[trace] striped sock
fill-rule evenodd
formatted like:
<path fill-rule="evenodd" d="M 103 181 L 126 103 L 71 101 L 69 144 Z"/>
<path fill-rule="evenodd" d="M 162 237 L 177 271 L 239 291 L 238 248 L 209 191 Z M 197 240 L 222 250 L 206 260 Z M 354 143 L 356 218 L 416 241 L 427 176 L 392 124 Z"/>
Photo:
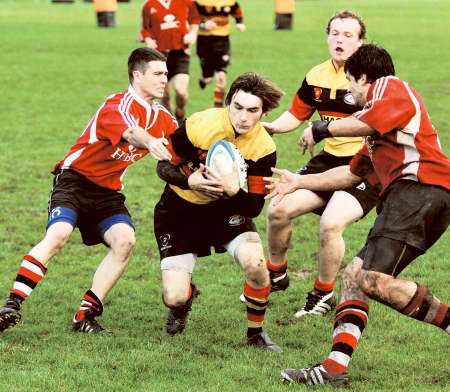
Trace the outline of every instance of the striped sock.
<path fill-rule="evenodd" d="M 223 89 L 218 87 L 217 86 L 214 90 L 214 107 L 219 108 L 223 107 L 224 105 L 224 101 L 225 93 Z"/>
<path fill-rule="evenodd" d="M 20 267 L 15 280 L 13 286 L 10 291 L 10 297 L 18 300 L 21 302 L 25 300 L 28 297 L 39 282 L 44 276 L 46 272 L 47 268 L 32 256 L 28 254 L 24 256 Z"/>
<path fill-rule="evenodd" d="M 253 288 L 247 281 L 244 284 L 243 292 L 246 300 L 247 312 L 247 318 L 248 324 L 247 335 L 248 339 L 258 333 L 262 332 L 262 325 L 264 320 L 265 314 L 266 309 L 268 305 L 268 299 L 270 292 L 270 285 L 262 288 Z"/>
<path fill-rule="evenodd" d="M 441 301 L 431 293 L 431 291 L 425 286 L 417 284 L 417 288 L 415 293 L 409 303 L 401 312 L 405 315 L 427 323 L 435 325 L 447 332 L 447 334 L 450 334 L 450 315 L 449 306 Z"/>
<path fill-rule="evenodd" d="M 270 275 L 271 281 L 276 281 L 282 279 L 285 275 L 287 271 L 288 265 L 288 261 L 287 259 L 280 263 L 274 263 L 270 260 L 267 260 L 267 267 L 269 271 Z"/>
<path fill-rule="evenodd" d="M 368 321 L 368 303 L 358 300 L 348 300 L 337 306 L 334 326 L 332 351 L 324 361 L 323 366 L 328 373 L 335 374 L 346 372 L 349 363 L 353 352 L 357 345 L 359 339 Z"/>
<path fill-rule="evenodd" d="M 100 299 L 95 295 L 93 291 L 89 290 L 84 294 L 81 303 L 80 308 L 76 314 L 74 318 L 78 321 L 84 318 L 87 311 L 93 316 L 100 316 L 103 312 L 103 305 Z"/>
<path fill-rule="evenodd" d="M 335 280 L 334 280 L 330 282 L 321 282 L 319 278 L 320 277 L 317 277 L 314 284 L 313 291 L 316 294 L 328 294 L 332 292 L 334 288 L 335 284 Z"/>

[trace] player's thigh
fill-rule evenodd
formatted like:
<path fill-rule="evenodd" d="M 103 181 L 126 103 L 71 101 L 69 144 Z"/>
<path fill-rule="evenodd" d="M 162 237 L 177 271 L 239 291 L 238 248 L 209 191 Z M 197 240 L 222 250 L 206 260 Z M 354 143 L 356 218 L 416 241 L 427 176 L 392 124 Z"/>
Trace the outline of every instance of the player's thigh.
<path fill-rule="evenodd" d="M 173 86 L 176 92 L 182 94 L 187 93 L 189 82 L 189 74 L 181 73 L 175 75 L 172 79 Z"/>
<path fill-rule="evenodd" d="M 104 232 L 104 241 L 113 249 L 121 249 L 130 251 L 134 246 L 136 241 L 134 228 L 129 224 L 125 222 L 119 222 L 114 224 L 108 229 Z"/>
<path fill-rule="evenodd" d="M 49 246 L 64 245 L 70 236 L 74 229 L 74 225 L 66 221 L 57 221 L 48 227 L 44 238 L 44 242 L 48 243 Z"/>
<path fill-rule="evenodd" d="M 276 221 L 280 219 L 291 219 L 304 214 L 308 213 L 325 206 L 325 201 L 315 193 L 311 191 L 303 189 L 300 189 L 285 196 L 279 204 L 275 204 L 275 200 L 272 200 L 269 206 L 268 213 L 269 224 L 272 221 Z"/>
<path fill-rule="evenodd" d="M 328 228 L 342 229 L 361 218 L 363 216 L 364 212 L 358 200 L 352 195 L 344 191 L 336 191 L 327 204 L 325 209 L 321 217 L 320 225 L 322 229 L 330 229 Z"/>

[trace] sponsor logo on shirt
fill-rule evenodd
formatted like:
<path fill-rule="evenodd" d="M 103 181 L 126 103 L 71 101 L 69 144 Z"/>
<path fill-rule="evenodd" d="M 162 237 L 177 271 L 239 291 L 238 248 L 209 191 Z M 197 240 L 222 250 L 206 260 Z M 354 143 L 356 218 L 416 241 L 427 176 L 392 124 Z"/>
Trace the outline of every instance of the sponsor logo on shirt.
<path fill-rule="evenodd" d="M 123 150 L 119 147 L 117 147 L 115 152 L 111 155 L 112 158 L 116 160 L 120 160 L 126 162 L 133 162 L 133 163 L 140 159 L 143 155 L 140 153 L 135 153 L 136 147 L 129 145 L 128 148 L 128 152 Z"/>
<path fill-rule="evenodd" d="M 356 188 L 362 191 L 366 190 L 366 184 L 363 182 L 361 182 Z"/>
<path fill-rule="evenodd" d="M 322 89 L 319 87 L 314 87 L 314 98 L 315 100 L 320 102 L 320 100 L 322 93 Z"/>
<path fill-rule="evenodd" d="M 239 215 L 234 215 L 229 218 L 228 223 L 229 226 L 238 226 L 244 223 L 245 219 L 243 216 Z"/>
<path fill-rule="evenodd" d="M 173 14 L 168 14 L 164 17 L 164 21 L 160 26 L 161 30 L 175 29 L 179 28 L 180 23 Z"/>
<path fill-rule="evenodd" d="M 161 245 L 161 251 L 168 249 L 172 247 L 171 243 L 170 245 L 171 235 L 169 234 L 164 234 L 159 237 L 159 238 Z"/>
<path fill-rule="evenodd" d="M 349 105 L 355 105 L 356 103 L 354 98 L 352 94 L 351 93 L 347 93 L 344 97 L 344 102 L 348 104 Z"/>

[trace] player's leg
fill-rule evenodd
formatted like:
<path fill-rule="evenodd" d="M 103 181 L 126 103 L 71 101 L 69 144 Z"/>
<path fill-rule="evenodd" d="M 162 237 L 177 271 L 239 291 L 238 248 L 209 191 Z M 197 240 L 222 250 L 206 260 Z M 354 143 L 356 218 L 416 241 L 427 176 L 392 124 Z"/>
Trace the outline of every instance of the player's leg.
<path fill-rule="evenodd" d="M 350 360 L 368 320 L 368 298 L 359 286 L 360 277 L 361 273 L 362 261 L 359 257 L 355 257 L 353 261 L 345 268 L 342 278 L 340 300 L 339 304 L 336 309 L 336 313 L 333 334 L 333 341 L 331 350 L 329 354 L 322 363 L 306 368 L 297 369 L 293 368 L 283 370 L 281 374 L 283 382 L 305 384 L 311 386 L 321 384 L 346 384 L 349 380 L 347 370 Z"/>
<path fill-rule="evenodd" d="M 333 291 L 335 282 L 345 251 L 345 243 L 343 237 L 343 233 L 346 227 L 359 219 L 363 216 L 364 212 L 358 200 L 352 195 L 344 191 L 339 191 L 334 193 L 332 197 L 329 201 L 321 217 L 320 224 L 320 243 L 318 261 L 319 273 L 315 281 L 313 289 L 308 293 L 306 303 L 300 310 L 295 313 L 295 317 L 300 317 L 310 314 L 325 314 L 334 308 L 336 303 L 335 297 Z"/>
<path fill-rule="evenodd" d="M 165 305 L 169 310 L 166 325 L 166 332 L 172 336 L 183 332 L 186 325 L 188 314 L 191 309 L 193 301 L 199 293 L 192 281 L 192 273 L 194 269 L 196 258 L 193 253 L 173 256 L 169 256 L 161 260 L 161 270 L 163 294 L 163 301 Z"/>
<path fill-rule="evenodd" d="M 227 68 L 230 64 L 231 57 L 229 36 L 223 37 L 215 37 L 213 42 L 214 50 L 211 60 L 211 66 L 214 70 L 215 81 L 214 96 L 214 107 L 224 107 L 225 96 L 227 81 L 227 76 L 226 72 Z"/>
<path fill-rule="evenodd" d="M 287 272 L 288 261 L 287 256 L 292 234 L 293 220 L 297 217 L 313 211 L 324 206 L 326 201 L 313 192 L 301 189 L 285 196 L 281 203 L 275 205 L 272 201 L 268 209 L 267 222 L 269 257 L 267 265 L 271 276 L 272 291 L 284 290 L 288 287 L 289 283 Z"/>
<path fill-rule="evenodd" d="M 185 108 L 187 103 L 188 97 L 189 74 L 185 73 L 178 73 L 173 77 L 172 81 L 175 92 L 175 100 L 176 104 L 175 115 L 176 118 L 179 123 L 183 121 L 185 117 Z"/>
<path fill-rule="evenodd" d="M 248 344 L 263 348 L 275 352 L 282 352 L 281 348 L 271 341 L 267 334 L 263 332 L 262 327 L 270 293 L 270 284 L 269 273 L 266 266 L 261 239 L 256 232 L 251 231 L 240 234 L 225 246 L 228 251 L 240 265 L 244 273 L 245 279 L 243 292 L 247 309 L 247 319 L 248 323 L 247 336 Z"/>
<path fill-rule="evenodd" d="M 210 37 L 204 36 L 199 35 L 197 39 L 197 56 L 198 54 L 201 70 L 201 76 L 198 83 L 201 89 L 205 89 L 208 84 L 213 80 L 214 73 L 214 69 L 210 66 L 210 58 L 212 49 L 210 42 L 211 42 Z"/>
<path fill-rule="evenodd" d="M 163 96 L 161 100 L 161 104 L 169 111 L 172 113 L 171 104 L 171 94 L 170 94 L 172 83 L 172 79 L 166 84 Z"/>
<path fill-rule="evenodd" d="M 215 79 L 214 98 L 214 107 L 218 107 L 219 108 L 224 106 L 225 96 L 226 87 L 227 83 L 227 75 L 225 71 L 223 70 L 218 70 L 220 71 L 216 71 L 214 75 Z"/>

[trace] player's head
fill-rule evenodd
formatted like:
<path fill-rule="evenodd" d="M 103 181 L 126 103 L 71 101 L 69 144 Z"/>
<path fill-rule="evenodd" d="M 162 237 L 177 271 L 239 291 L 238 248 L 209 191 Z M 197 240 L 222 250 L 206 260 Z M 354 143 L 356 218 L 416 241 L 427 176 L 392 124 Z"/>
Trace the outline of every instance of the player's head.
<path fill-rule="evenodd" d="M 365 104 L 367 93 L 371 83 L 382 77 L 386 76 L 395 75 L 395 68 L 391 56 L 385 49 L 373 44 L 364 44 L 345 62 L 345 70 L 349 84 L 349 90 L 354 97 L 357 104 L 361 105 Z"/>
<path fill-rule="evenodd" d="M 347 59 L 349 57 L 362 45 L 366 35 L 366 28 L 363 19 L 358 15 L 348 10 L 344 10 L 337 13 L 329 19 L 326 30 L 327 39 L 330 55 L 336 66 L 342 66 Z"/>
<path fill-rule="evenodd" d="M 130 84 L 134 87 L 135 91 L 144 99 L 162 98 L 165 88 L 167 84 L 167 74 L 166 57 L 160 52 L 154 49 L 142 47 L 132 51 L 128 59 L 128 72 Z"/>
<path fill-rule="evenodd" d="M 229 114 L 230 120 L 236 132 L 242 134 L 246 133 L 252 129 L 265 113 L 267 113 L 279 106 L 280 100 L 284 93 L 275 83 L 255 73 L 250 72 L 241 75 L 234 80 L 229 90 L 225 100 L 226 104 L 229 108 Z"/>

